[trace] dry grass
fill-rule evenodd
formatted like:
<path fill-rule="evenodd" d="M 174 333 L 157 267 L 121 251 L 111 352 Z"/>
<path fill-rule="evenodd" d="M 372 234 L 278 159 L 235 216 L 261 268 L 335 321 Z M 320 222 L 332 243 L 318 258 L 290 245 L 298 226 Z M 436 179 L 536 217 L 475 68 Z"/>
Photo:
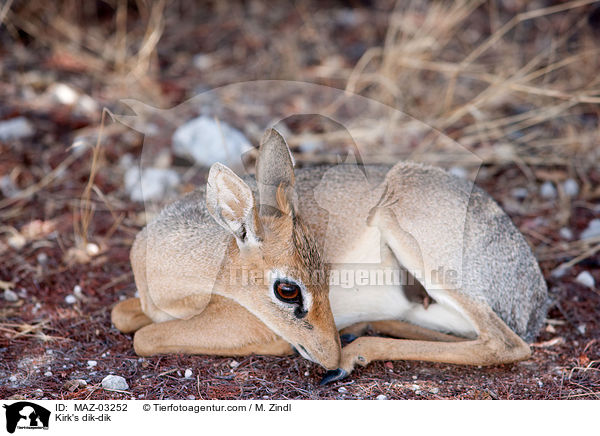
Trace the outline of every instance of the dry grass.
<path fill-rule="evenodd" d="M 0 287 L 15 290 L 21 298 L 0 308 L 0 397 L 61 398 L 372 398 L 382 393 L 393 398 L 599 398 L 598 290 L 575 285 L 573 278 L 585 268 L 598 277 L 600 239 L 578 240 L 579 233 L 600 211 L 600 156 L 599 1 L 385 2 L 348 9 L 344 2 L 303 2 L 292 7 L 261 2 L 192 3 L 180 1 L 64 1 L 48 4 L 7 0 L 0 7 L 0 40 L 5 48 L 0 50 L 0 119 L 23 115 L 37 125 L 34 137 L 0 144 L 0 177 L 7 176 L 20 191 L 0 199 Z M 534 248 L 556 300 L 531 362 L 512 366 L 474 369 L 446 365 L 380 362 L 359 371 L 346 383 L 347 393 L 315 387 L 321 370 L 298 358 L 247 357 L 233 370 L 226 358 L 173 356 L 138 360 L 132 351 L 130 338 L 113 330 L 107 313 L 111 304 L 134 291 L 127 255 L 133 237 L 146 220 L 141 205 L 132 204 L 124 193 L 119 159 L 126 153 L 140 156 L 141 136 L 108 121 L 107 112 L 122 113 L 118 100 L 129 96 L 159 107 L 177 105 L 200 91 L 229 83 L 268 78 L 308 81 L 363 95 L 397 108 L 474 152 L 483 163 L 477 181 L 504 206 Z M 440 146 L 407 116 L 395 123 L 373 123 L 353 132 L 355 139 L 389 158 L 410 154 L 434 162 L 444 158 Z M 335 161 L 330 144 L 348 145 L 347 132 L 306 119 L 290 122 L 290 141 L 301 165 Z M 84 113 L 46 97 L 56 82 L 67 83 L 99 104 L 97 112 Z M 254 139 L 265 126 L 257 126 L 251 110 L 241 106 L 226 119 Z M 118 371 L 130 381 L 131 393 L 110 393 L 99 389 L 98 381 L 109 371 Z M 186 190 L 205 181 L 206 169 L 186 167 Z M 546 180 L 557 184 L 559 197 L 550 201 L 539 196 L 539 185 Z M 575 199 L 565 195 L 561 183 L 568 178 L 576 179 L 581 189 Z M 89 380 L 89 389 L 65 388 L 64 382 L 77 377 Z M 528 187 L 531 196 L 517 202 L 509 193 L 515 187 Z M 302 152 L 299 145 L 308 140 L 326 144 L 315 152 Z M 74 305 L 64 303 L 76 284 L 84 289 Z M 568 242 L 559 236 L 560 227 L 570 227 L 576 238 Z M 183 380 L 177 373 L 193 367 L 196 380 Z M 381 142 L 384 133 L 400 139 L 397 143 Z M 157 146 L 169 150 L 168 134 Z M 87 368 L 86 360 L 98 360 L 98 368 Z M 550 275 L 560 267 L 568 272 L 560 277 Z M 289 105 L 301 108 L 305 102 L 297 98 Z M 90 241 L 98 245 L 98 251 L 88 249 Z M 50 365 L 53 376 L 41 376 Z"/>

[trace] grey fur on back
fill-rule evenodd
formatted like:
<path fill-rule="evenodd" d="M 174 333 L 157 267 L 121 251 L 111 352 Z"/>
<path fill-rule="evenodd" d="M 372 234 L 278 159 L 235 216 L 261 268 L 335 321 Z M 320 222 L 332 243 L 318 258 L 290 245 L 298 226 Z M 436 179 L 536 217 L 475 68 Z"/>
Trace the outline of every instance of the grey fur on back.
<path fill-rule="evenodd" d="M 464 287 L 482 293 L 487 302 L 511 329 L 527 342 L 533 341 L 541 328 L 546 316 L 548 304 L 547 286 L 535 257 L 525 239 L 510 219 L 491 197 L 478 187 L 474 186 L 470 199 L 465 229 L 463 260 Z"/>
<path fill-rule="evenodd" d="M 499 317 L 516 333 L 526 341 L 533 341 L 545 319 L 548 303 L 546 284 L 534 255 L 523 236 L 499 205 L 484 191 L 467 180 L 454 176 L 439 168 L 408 162 L 402 162 L 391 169 L 386 178 L 388 189 L 399 191 L 393 197 L 400 197 L 402 191 L 410 190 L 421 194 L 416 202 L 399 203 L 395 206 L 397 218 L 401 226 L 415 236 L 422 247 L 429 247 L 430 253 L 423 253 L 423 257 L 431 256 L 435 265 L 449 266 L 460 271 L 457 290 L 472 297 L 485 300 Z M 458 253 L 463 262 L 453 263 L 449 257 Z M 428 223 L 428 228 L 422 232 L 423 222 Z"/>

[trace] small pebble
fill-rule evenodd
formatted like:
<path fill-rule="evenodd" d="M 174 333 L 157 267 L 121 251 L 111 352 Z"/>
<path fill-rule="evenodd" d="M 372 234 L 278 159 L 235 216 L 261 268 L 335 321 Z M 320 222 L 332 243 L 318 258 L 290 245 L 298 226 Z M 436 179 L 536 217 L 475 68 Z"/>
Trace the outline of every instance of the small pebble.
<path fill-rule="evenodd" d="M 81 297 L 82 295 L 82 289 L 80 285 L 75 285 L 73 289 L 73 294 L 77 297 Z"/>
<path fill-rule="evenodd" d="M 417 380 L 418 378 L 418 376 L 417 375 L 413 375 L 412 378 L 413 380 Z"/>
<path fill-rule="evenodd" d="M 150 167 L 141 170 L 136 165 L 126 170 L 124 177 L 124 182 L 125 188 L 131 200 L 138 202 L 163 200 L 173 194 L 180 181 L 180 176 L 175 170 L 168 168 L 169 169 Z"/>
<path fill-rule="evenodd" d="M 595 280 L 591 273 L 587 271 L 581 271 L 583 272 L 579 273 L 575 280 L 579 283 L 590 288 L 594 288 L 595 286 Z"/>
<path fill-rule="evenodd" d="M 88 243 L 86 246 L 86 251 L 88 255 L 93 256 L 97 255 L 98 254 L 100 250 L 98 245 L 94 243 Z"/>
<path fill-rule="evenodd" d="M 412 384 L 410 388 L 412 391 L 416 391 L 420 389 L 420 386 L 416 384 L 413 384 L 413 386 Z"/>
<path fill-rule="evenodd" d="M 543 198 L 547 199 L 551 199 L 556 198 L 557 194 L 556 188 L 555 187 L 553 183 L 549 181 L 546 181 L 541 185 L 540 190 L 540 194 Z"/>
<path fill-rule="evenodd" d="M 9 289 L 5 289 L 3 296 L 6 301 L 10 302 L 14 302 L 18 301 L 18 295 L 13 291 Z"/>
<path fill-rule="evenodd" d="M 306 371 L 304 374 L 304 376 L 308 377 L 310 375 L 309 371 Z"/>
<path fill-rule="evenodd" d="M 578 195 L 579 191 L 579 185 L 576 180 L 572 179 L 567 179 L 563 184 L 563 189 L 566 195 L 570 197 L 575 197 Z"/>
<path fill-rule="evenodd" d="M 23 117 L 10 118 L 12 119 L 4 120 L 0 121 L 0 141 L 8 141 L 27 137 L 32 136 L 35 132 L 34 128 L 31 122 L 27 119 Z"/>
<path fill-rule="evenodd" d="M 186 398 L 189 400 L 194 400 L 197 398 L 193 395 L 188 395 Z"/>
<path fill-rule="evenodd" d="M 50 377 L 54 374 L 50 371 L 46 371 L 44 374 L 44 376 L 49 377 Z"/>
<path fill-rule="evenodd" d="M 233 368 L 237 368 L 239 366 L 239 362 L 235 361 L 237 360 L 232 360 L 229 364 L 230 367 Z"/>
<path fill-rule="evenodd" d="M 600 236 L 600 219 L 597 219 L 597 218 L 590 221 L 587 227 L 581 234 L 581 239 L 589 239 L 594 238 Z"/>
<path fill-rule="evenodd" d="M 338 392 L 342 393 L 346 393 L 347 392 L 347 388 L 342 386 L 343 387 L 338 388 Z"/>
<path fill-rule="evenodd" d="M 586 325 L 584 324 L 580 324 L 577 328 L 580 334 L 585 335 L 586 331 Z"/>
<path fill-rule="evenodd" d="M 65 297 L 65 302 L 70 305 L 76 303 L 77 300 L 75 296 L 71 294 L 70 294 Z"/>
<path fill-rule="evenodd" d="M 559 278 L 563 277 L 566 273 L 568 269 L 569 268 L 566 268 L 558 267 L 551 272 L 551 276 L 554 278 Z"/>
<path fill-rule="evenodd" d="M 115 375 L 107 375 L 102 381 L 102 386 L 104 389 L 119 390 L 128 390 L 129 387 L 126 381 L 123 377 Z"/>
<path fill-rule="evenodd" d="M 572 240 L 574 235 L 573 234 L 572 230 L 566 227 L 564 227 L 559 230 L 559 234 L 561 237 L 562 238 L 566 240 Z"/>
<path fill-rule="evenodd" d="M 16 382 L 17 380 L 17 376 L 13 375 L 12 374 L 9 378 L 10 381 L 12 382 Z"/>
<path fill-rule="evenodd" d="M 48 257 L 46 253 L 42 252 L 38 254 L 36 256 L 38 264 L 43 265 L 44 265 L 47 263 L 48 259 Z"/>
<path fill-rule="evenodd" d="M 457 177 L 462 178 L 467 178 L 468 174 L 466 170 L 464 168 L 454 166 L 456 167 L 452 167 L 447 171 L 451 174 Z"/>
<path fill-rule="evenodd" d="M 240 156 L 252 148 L 249 141 L 242 132 L 222 121 L 217 120 L 211 117 L 203 115 L 186 122 L 178 127 L 173 134 L 172 139 L 173 152 L 177 156 L 190 159 L 199 165 L 210 166 L 216 162 L 222 162 L 228 166 L 241 164 Z"/>
<path fill-rule="evenodd" d="M 184 377 L 187 379 L 192 378 L 193 372 L 192 370 L 188 368 L 188 369 L 185 370 Z"/>
<path fill-rule="evenodd" d="M 438 394 L 439 392 L 439 388 L 435 387 L 433 388 L 432 388 L 428 391 L 432 394 Z"/>
<path fill-rule="evenodd" d="M 91 368 L 97 366 L 97 361 L 93 360 L 88 360 L 87 362 L 87 366 Z"/>
<path fill-rule="evenodd" d="M 528 192 L 527 188 L 522 187 L 518 187 L 511 190 L 511 195 L 512 197 L 520 200 L 524 199 L 528 196 Z"/>
<path fill-rule="evenodd" d="M 382 394 L 379 395 L 375 398 L 378 400 L 387 400 L 387 396 Z"/>

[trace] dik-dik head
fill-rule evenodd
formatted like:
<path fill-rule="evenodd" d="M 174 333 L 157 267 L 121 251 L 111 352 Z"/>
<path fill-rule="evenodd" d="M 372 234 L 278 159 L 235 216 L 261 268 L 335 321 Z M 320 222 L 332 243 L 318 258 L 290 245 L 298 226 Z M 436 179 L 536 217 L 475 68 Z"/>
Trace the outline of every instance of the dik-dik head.
<path fill-rule="evenodd" d="M 227 167 L 218 163 L 211 167 L 207 185 L 207 207 L 214 219 L 236 239 L 228 253 L 226 285 L 229 289 L 228 294 L 261 320 L 272 330 L 294 346 L 302 356 L 329 369 L 336 368 L 340 357 L 340 344 L 329 302 L 328 275 L 320 253 L 320 247 L 308 228 L 302 221 L 295 197 L 293 163 L 289 148 L 279 133 L 272 129 L 267 131 L 261 143 L 256 169 L 259 206 L 247 184 Z"/>

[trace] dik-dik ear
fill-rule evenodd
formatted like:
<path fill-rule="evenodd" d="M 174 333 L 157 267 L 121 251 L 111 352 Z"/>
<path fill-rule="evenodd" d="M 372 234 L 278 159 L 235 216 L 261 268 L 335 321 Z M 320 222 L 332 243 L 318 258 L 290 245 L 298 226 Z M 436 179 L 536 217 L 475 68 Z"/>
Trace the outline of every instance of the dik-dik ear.
<path fill-rule="evenodd" d="M 281 134 L 274 129 L 269 129 L 265 133 L 261 141 L 256 167 L 256 177 L 258 188 L 261 215 L 282 214 L 294 216 L 296 210 L 297 200 L 295 189 L 294 163 L 290 150 Z"/>
<path fill-rule="evenodd" d="M 240 249 L 259 244 L 262 238 L 262 229 L 257 213 L 254 196 L 250 188 L 231 170 L 220 163 L 214 163 L 210 170 L 207 185 L 207 192 L 206 196 L 207 208 L 212 217 L 224 228 L 235 236 L 238 245 Z"/>

